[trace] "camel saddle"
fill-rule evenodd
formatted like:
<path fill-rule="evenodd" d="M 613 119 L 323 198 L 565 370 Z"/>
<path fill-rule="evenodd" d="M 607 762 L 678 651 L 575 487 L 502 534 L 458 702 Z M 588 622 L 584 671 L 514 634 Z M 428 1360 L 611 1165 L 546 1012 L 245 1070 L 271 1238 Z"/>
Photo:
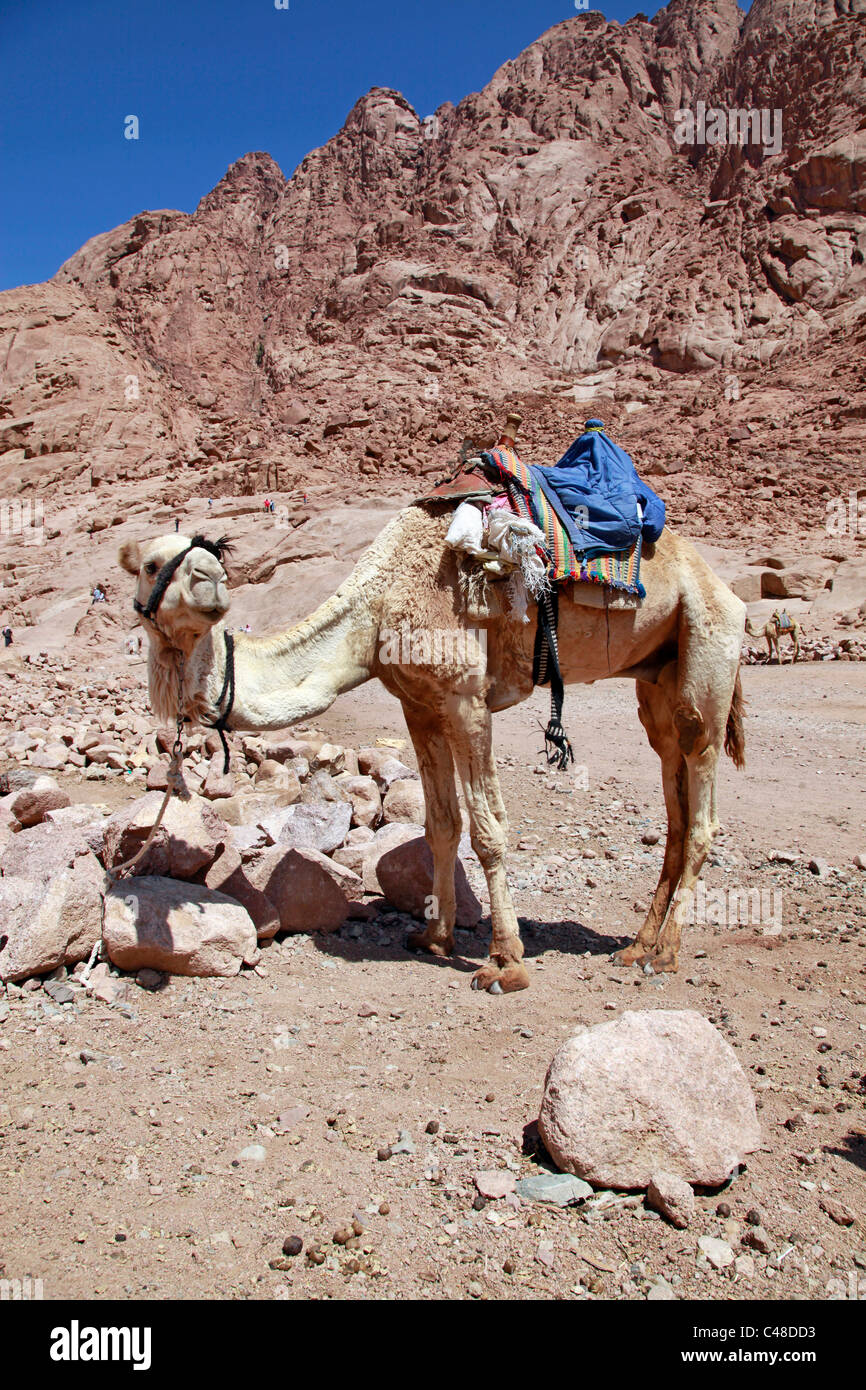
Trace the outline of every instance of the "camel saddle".
<path fill-rule="evenodd" d="M 480 470 L 466 467 L 462 461 L 456 472 L 449 478 L 438 484 L 431 493 L 420 499 L 423 502 L 453 502 L 458 503 L 470 500 L 487 500 L 503 489 L 494 483 Z"/>

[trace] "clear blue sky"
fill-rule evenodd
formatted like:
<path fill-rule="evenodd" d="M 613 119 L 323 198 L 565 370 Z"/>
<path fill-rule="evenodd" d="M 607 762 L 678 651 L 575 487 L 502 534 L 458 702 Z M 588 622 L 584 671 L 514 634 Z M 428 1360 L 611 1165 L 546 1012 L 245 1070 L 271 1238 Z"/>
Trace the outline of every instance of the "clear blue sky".
<path fill-rule="evenodd" d="M 88 238 L 123 222 L 147 207 L 191 210 L 236 159 L 251 149 L 269 151 L 288 177 L 306 153 L 335 135 L 356 99 L 374 85 L 398 88 L 422 116 L 483 86 L 502 62 L 516 55 L 550 26 L 576 14 L 573 0 L 290 0 L 288 10 L 276 10 L 274 0 L 0 0 L 0 50 L 3 54 L 0 117 L 0 289 L 47 279 Z M 592 7 L 621 22 L 641 9 L 639 0 L 608 0 Z M 124 117 L 139 116 L 140 139 L 124 139 Z"/>

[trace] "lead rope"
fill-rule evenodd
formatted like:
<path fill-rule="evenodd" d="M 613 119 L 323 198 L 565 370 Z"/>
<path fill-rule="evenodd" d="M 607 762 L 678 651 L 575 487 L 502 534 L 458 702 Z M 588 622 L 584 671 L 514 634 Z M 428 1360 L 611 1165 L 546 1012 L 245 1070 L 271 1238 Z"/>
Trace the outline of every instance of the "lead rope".
<path fill-rule="evenodd" d="M 223 684 L 216 706 L 219 711 L 228 696 L 225 709 L 209 727 L 217 731 L 220 738 L 224 755 L 223 775 L 228 775 L 230 768 L 230 752 L 226 735 L 228 721 L 233 709 L 235 693 L 234 636 L 226 630 L 224 634 L 225 650 L 225 675 Z"/>
<path fill-rule="evenodd" d="M 166 790 L 156 818 L 144 842 L 135 855 L 119 864 L 105 869 L 105 876 L 108 881 L 106 891 L 102 895 L 102 906 L 99 939 L 95 942 L 81 978 L 82 985 L 86 988 L 94 965 L 100 955 L 104 955 L 104 930 L 106 897 L 108 889 L 141 860 L 150 847 L 160 826 L 169 801 L 174 792 L 180 794 L 184 786 L 182 768 L 184 754 L 182 737 L 183 717 L 183 689 L 185 674 L 185 658 L 182 652 L 178 652 L 178 702 L 176 722 L 176 735 L 172 750 L 166 781 Z"/>

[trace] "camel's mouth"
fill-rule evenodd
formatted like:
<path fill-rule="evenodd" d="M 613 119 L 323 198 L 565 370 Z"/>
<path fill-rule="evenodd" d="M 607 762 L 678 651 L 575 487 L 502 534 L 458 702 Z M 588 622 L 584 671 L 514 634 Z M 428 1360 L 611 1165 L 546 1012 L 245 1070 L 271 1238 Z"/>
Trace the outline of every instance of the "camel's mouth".
<path fill-rule="evenodd" d="M 230 606 L 229 596 L 225 588 L 225 577 L 199 574 L 193 575 L 189 590 L 189 599 L 199 619 L 212 623 L 221 619 L 227 612 Z"/>

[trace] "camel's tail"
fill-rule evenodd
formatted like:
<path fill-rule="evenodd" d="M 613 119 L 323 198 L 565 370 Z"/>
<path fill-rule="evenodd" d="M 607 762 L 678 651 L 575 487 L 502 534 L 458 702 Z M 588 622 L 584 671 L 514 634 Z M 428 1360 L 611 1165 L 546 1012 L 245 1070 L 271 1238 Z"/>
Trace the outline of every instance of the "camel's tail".
<path fill-rule="evenodd" d="M 739 770 L 745 767 L 745 740 L 743 720 L 744 707 L 745 703 L 742 688 L 740 673 L 738 672 L 727 720 L 724 747 L 726 752 Z"/>

